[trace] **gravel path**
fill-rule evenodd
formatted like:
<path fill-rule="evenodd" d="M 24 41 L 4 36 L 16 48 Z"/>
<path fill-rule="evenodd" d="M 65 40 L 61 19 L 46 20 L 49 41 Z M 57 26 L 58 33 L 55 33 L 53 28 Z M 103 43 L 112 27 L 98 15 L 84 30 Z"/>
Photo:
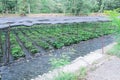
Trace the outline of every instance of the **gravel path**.
<path fill-rule="evenodd" d="M 106 36 L 105 36 L 98 38 L 93 39 L 86 41 L 81 42 L 77 44 L 72 44 L 74 45 L 64 47 L 61 49 L 54 50 L 50 52 L 47 52 L 49 53 L 40 57 L 37 57 L 33 59 L 29 60 L 25 60 L 19 61 L 10 65 L 11 66 L 5 66 L 0 68 L 0 71 L 2 75 L 2 80 L 30 80 L 31 78 L 35 78 L 36 76 L 41 75 L 44 73 L 46 73 L 50 70 L 50 66 L 49 61 L 51 58 L 55 56 L 58 57 L 62 54 L 65 54 L 71 57 L 70 58 L 71 61 L 77 58 L 78 57 L 83 56 L 97 49 L 100 49 L 102 47 L 102 43 L 100 42 L 103 42 L 104 46 L 105 46 L 113 42 L 114 40 L 112 36 L 110 35 Z"/>
<path fill-rule="evenodd" d="M 87 80 L 120 80 L 120 58 L 114 57 L 113 57 L 109 60 L 104 62 L 104 64 L 103 64 L 97 68 L 93 71 L 90 71 L 87 76 Z"/>

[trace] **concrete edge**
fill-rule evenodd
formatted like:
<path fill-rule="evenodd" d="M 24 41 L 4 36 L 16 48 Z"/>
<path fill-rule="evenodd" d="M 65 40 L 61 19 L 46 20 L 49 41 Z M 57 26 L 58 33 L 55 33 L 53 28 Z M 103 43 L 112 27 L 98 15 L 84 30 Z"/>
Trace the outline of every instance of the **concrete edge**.
<path fill-rule="evenodd" d="M 74 73 L 80 69 L 82 67 L 86 67 L 92 64 L 96 61 L 106 56 L 105 54 L 104 54 L 105 53 L 109 50 L 116 44 L 118 43 L 114 42 L 106 46 L 101 49 L 95 50 L 94 52 L 90 52 L 90 53 L 83 57 L 79 57 L 73 61 L 68 65 L 62 67 L 58 69 L 54 69 L 53 71 L 49 71 L 48 73 L 44 73 L 43 75 L 40 75 L 33 79 L 30 80 L 53 80 L 54 77 L 59 75 L 60 72 L 70 72 Z M 102 52 L 104 51 L 104 53 Z"/>

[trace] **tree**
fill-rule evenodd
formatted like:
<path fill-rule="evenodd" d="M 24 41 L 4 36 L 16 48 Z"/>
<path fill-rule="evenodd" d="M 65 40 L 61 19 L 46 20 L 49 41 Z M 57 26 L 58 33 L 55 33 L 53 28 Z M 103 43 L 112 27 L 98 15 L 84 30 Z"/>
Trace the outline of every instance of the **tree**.
<path fill-rule="evenodd" d="M 111 10 L 115 9 L 120 8 L 120 0 L 107 0 L 105 3 L 105 9 L 107 10 Z"/>
<path fill-rule="evenodd" d="M 15 13 L 16 0 L 0 0 L 1 5 L 0 9 L 1 7 L 1 12 L 4 13 Z"/>
<path fill-rule="evenodd" d="M 71 9 L 69 10 L 71 14 L 72 12 L 74 15 L 85 14 L 89 14 L 87 13 L 91 12 L 92 8 L 92 5 L 90 0 L 70 0 L 70 6 L 68 7 L 71 7 L 67 9 Z"/>

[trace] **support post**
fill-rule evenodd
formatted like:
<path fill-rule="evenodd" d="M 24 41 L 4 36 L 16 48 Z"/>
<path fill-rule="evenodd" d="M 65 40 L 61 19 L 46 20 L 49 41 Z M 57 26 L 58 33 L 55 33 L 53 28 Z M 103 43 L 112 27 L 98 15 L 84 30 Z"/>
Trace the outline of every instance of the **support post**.
<path fill-rule="evenodd" d="M 5 37 L 6 37 L 5 43 L 5 47 L 4 51 L 5 49 L 4 58 L 3 56 L 4 60 L 4 65 L 8 65 L 7 64 L 9 65 L 10 61 L 10 26 L 6 29 L 6 33 Z"/>
<path fill-rule="evenodd" d="M 2 57 L 4 53 L 3 52 L 2 39 L 2 31 L 0 29 L 0 63 L 2 61 Z"/>
<path fill-rule="evenodd" d="M 0 29 L 0 54 L 3 54 L 3 52 L 2 49 L 3 51 L 2 44 L 2 33 Z"/>
<path fill-rule="evenodd" d="M 8 60 L 7 58 L 8 61 L 7 61 L 9 65 L 10 59 L 10 24 L 7 31 L 8 38 L 7 41 L 7 53 L 8 57 L 7 55 Z"/>
<path fill-rule="evenodd" d="M 101 41 L 102 47 L 102 54 L 104 54 L 104 41 L 103 37 L 101 37 Z"/>

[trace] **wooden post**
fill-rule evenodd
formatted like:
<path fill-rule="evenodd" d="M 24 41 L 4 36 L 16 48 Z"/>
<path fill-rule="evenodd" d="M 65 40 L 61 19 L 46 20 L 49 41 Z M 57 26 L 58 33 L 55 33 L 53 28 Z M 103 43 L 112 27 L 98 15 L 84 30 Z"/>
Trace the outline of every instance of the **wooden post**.
<path fill-rule="evenodd" d="M 5 43 L 5 49 L 4 58 L 5 62 L 4 60 L 4 65 L 8 65 L 7 64 L 9 65 L 10 59 L 10 25 L 6 30 L 6 36 L 5 34 L 6 38 Z"/>
<path fill-rule="evenodd" d="M 0 29 L 0 49 L 2 54 L 2 40 L 1 35 L 2 37 L 1 31 Z"/>
<path fill-rule="evenodd" d="M 104 54 L 104 37 L 101 37 L 101 41 L 102 49 L 102 54 Z M 101 24 L 103 25 L 103 23 Z M 102 27 L 103 27 L 104 26 L 102 26 Z"/>
<path fill-rule="evenodd" d="M 0 29 L 0 57 L 2 57 L 4 53 L 3 52 L 2 40 L 2 33 Z M 0 61 L 1 61 L 1 60 L 0 59 Z"/>
<path fill-rule="evenodd" d="M 9 65 L 10 60 L 9 62 L 10 58 L 10 24 L 7 31 L 8 38 L 7 41 L 7 56 L 8 54 L 7 58 L 9 58 L 7 60 L 9 61 L 7 61 Z"/>
<path fill-rule="evenodd" d="M 102 54 L 104 54 L 104 41 L 103 37 L 101 37 L 102 49 Z"/>

